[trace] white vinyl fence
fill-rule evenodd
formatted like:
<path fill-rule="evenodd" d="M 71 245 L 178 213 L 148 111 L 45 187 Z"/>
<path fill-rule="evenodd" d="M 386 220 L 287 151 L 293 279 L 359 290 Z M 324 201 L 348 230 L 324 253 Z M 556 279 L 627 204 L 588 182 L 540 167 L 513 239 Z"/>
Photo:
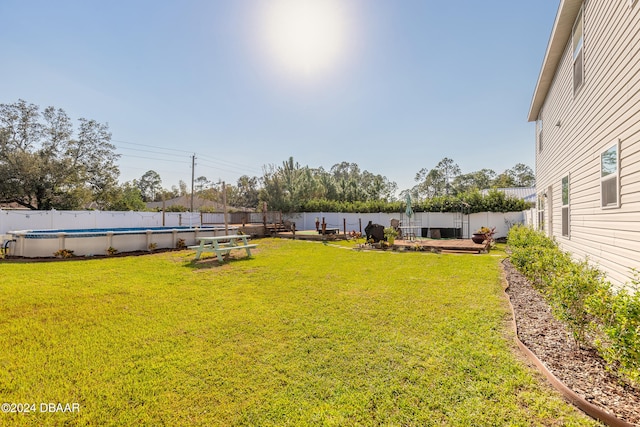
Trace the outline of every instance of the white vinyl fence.
<path fill-rule="evenodd" d="M 315 229 L 316 218 L 322 223 L 323 218 L 328 228 L 336 228 L 343 232 L 346 226 L 346 232 L 354 231 L 363 232 L 369 221 L 386 227 L 390 226 L 392 219 L 400 220 L 403 225 L 411 225 L 425 230 L 436 229 L 461 229 L 463 238 L 468 238 L 476 230 L 484 226 L 491 228 L 496 227 L 496 238 L 506 237 L 509 230 L 514 224 L 523 224 L 525 220 L 524 212 L 495 213 L 487 212 L 464 215 L 457 213 L 445 213 L 417 212 L 410 218 L 403 213 L 327 213 L 318 212 L 312 213 L 283 214 L 284 219 L 296 223 L 296 230 L 310 230 Z"/>
<path fill-rule="evenodd" d="M 326 223 L 328 228 L 336 228 L 342 231 L 363 231 L 369 221 L 388 227 L 393 219 L 398 219 L 405 225 L 409 225 L 428 230 L 433 229 L 460 229 L 464 238 L 468 237 L 476 230 L 483 226 L 496 228 L 496 238 L 505 237 L 510 227 L 515 224 L 529 222 L 529 216 L 536 217 L 526 212 L 496 213 L 487 212 L 465 215 L 457 213 L 439 213 L 417 212 L 410 219 L 403 213 L 315 213 L 283 214 L 283 219 L 296 223 L 296 230 L 314 230 L 316 218 Z M 152 212 L 76 211 L 56 211 L 0 210 L 0 235 L 5 234 L 9 231 L 51 229 L 84 229 L 118 227 L 116 228 L 175 226 L 200 226 L 200 213 Z"/>
<path fill-rule="evenodd" d="M 538 217 L 537 215 L 538 213 L 536 209 L 531 209 L 523 212 L 524 218 L 524 225 L 530 226 L 531 227 L 535 229 L 538 229 Z"/>

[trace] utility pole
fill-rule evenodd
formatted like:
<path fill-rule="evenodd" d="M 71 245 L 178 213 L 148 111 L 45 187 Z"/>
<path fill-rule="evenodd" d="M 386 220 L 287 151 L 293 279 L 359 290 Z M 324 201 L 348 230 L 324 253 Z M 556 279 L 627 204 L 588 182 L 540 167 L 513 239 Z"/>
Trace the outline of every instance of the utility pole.
<path fill-rule="evenodd" d="M 194 211 L 194 196 L 195 168 L 195 161 L 196 157 L 194 152 L 192 159 L 192 170 L 191 185 L 192 191 L 191 191 L 190 212 L 193 213 Z"/>
<path fill-rule="evenodd" d="M 228 226 L 227 211 L 227 204 L 226 189 L 226 185 L 225 181 L 222 181 L 222 185 L 223 205 L 224 225 L 225 227 L 225 235 L 229 234 Z"/>

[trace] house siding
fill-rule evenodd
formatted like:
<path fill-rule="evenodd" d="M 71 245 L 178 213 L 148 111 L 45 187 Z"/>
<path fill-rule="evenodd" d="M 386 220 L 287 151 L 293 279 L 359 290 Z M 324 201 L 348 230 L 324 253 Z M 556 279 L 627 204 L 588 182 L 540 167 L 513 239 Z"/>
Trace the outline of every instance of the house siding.
<path fill-rule="evenodd" d="M 599 266 L 613 283 L 621 285 L 632 277 L 631 268 L 640 268 L 640 4 L 630 7 L 627 0 L 591 0 L 583 2 L 584 34 L 584 83 L 574 96 L 573 89 L 573 56 L 571 38 L 567 41 L 565 49 L 540 112 L 543 122 L 543 151 L 536 150 L 536 174 L 538 195 L 551 190 L 547 197 L 546 215 L 552 222 L 551 232 L 562 248 L 580 259 L 588 259 Z M 620 204 L 618 208 L 602 209 L 600 197 L 600 154 L 619 140 Z M 562 237 L 562 177 L 570 175 L 570 237 Z"/>

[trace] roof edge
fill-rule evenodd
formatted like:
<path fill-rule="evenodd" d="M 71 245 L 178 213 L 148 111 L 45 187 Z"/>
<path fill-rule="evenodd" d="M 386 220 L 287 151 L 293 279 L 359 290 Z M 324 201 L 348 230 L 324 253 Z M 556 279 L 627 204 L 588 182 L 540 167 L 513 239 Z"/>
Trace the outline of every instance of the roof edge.
<path fill-rule="evenodd" d="M 529 122 L 536 121 L 538 117 L 554 78 L 555 74 L 572 32 L 574 24 L 584 0 L 561 0 L 556 17 L 536 86 L 530 108 L 528 118 Z"/>

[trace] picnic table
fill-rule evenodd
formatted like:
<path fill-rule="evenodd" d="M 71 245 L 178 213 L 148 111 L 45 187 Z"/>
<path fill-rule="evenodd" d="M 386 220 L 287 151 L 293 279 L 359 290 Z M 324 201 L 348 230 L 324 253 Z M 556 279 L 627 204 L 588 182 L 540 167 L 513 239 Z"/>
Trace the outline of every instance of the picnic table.
<path fill-rule="evenodd" d="M 198 260 L 203 252 L 211 252 L 216 254 L 219 262 L 224 262 L 223 254 L 224 256 L 233 250 L 242 249 L 246 249 L 247 256 L 251 257 L 250 249 L 257 247 L 257 244 L 249 244 L 247 235 L 227 235 L 225 236 L 203 236 L 196 239 L 200 241 L 199 245 L 188 247 L 191 249 L 196 249 L 195 261 Z"/>

